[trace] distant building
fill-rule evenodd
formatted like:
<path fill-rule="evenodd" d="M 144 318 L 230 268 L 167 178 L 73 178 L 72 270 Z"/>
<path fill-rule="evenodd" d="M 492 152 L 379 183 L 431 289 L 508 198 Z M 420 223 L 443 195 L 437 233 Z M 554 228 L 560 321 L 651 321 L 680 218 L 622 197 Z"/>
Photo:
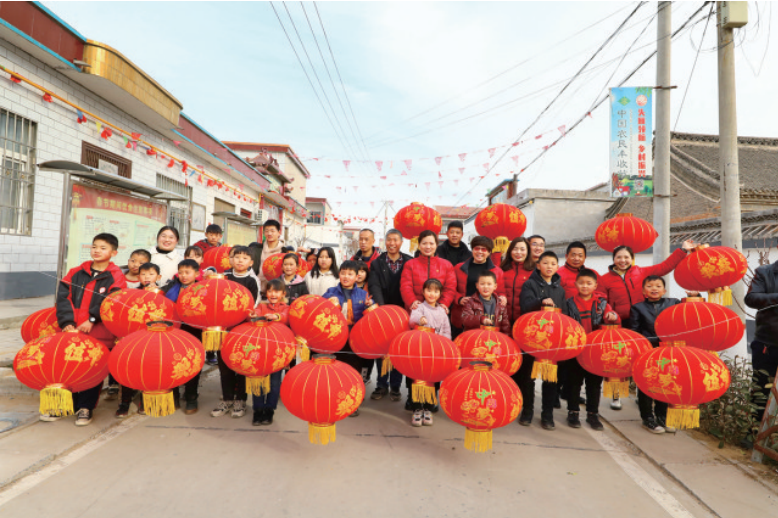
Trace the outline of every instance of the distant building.
<path fill-rule="evenodd" d="M 310 198 L 306 198 L 307 220 L 307 225 L 305 229 L 305 237 L 302 245 L 306 248 L 315 248 L 330 247 L 334 248 L 339 257 L 342 251 L 345 240 L 342 221 L 336 221 L 333 216 L 331 207 L 326 198 Z"/>
<path fill-rule="evenodd" d="M 459 221 L 463 222 L 473 215 L 477 214 L 480 209 L 466 206 L 457 207 L 436 205 L 433 208 L 441 214 L 442 224 L 440 235 L 440 239 L 445 239 L 445 236 L 448 225 L 451 221 Z"/>

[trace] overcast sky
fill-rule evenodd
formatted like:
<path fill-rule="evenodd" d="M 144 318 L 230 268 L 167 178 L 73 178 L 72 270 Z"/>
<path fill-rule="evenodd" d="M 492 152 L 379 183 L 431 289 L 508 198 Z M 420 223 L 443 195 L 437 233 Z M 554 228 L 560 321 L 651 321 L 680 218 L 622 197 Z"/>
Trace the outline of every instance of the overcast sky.
<path fill-rule="evenodd" d="M 182 2 L 45 2 L 46 6 L 88 38 L 114 46 L 182 101 L 185 113 L 221 139 L 291 144 L 303 158 L 313 176 L 306 194 L 330 198 L 336 213 L 374 216 L 385 198 L 393 201 L 396 210 L 413 199 L 433 204 L 477 204 L 488 189 L 523 169 L 551 142 L 583 115 L 611 86 L 615 86 L 655 48 L 657 4 L 644 4 L 559 98 L 560 91 L 637 7 L 638 3 L 522 3 L 320 2 L 316 4 L 347 93 L 343 92 L 313 3 L 302 3 Z M 739 135 L 778 137 L 778 105 L 775 98 L 778 70 L 775 37 L 770 37 L 771 22 L 778 16 L 767 2 L 749 2 L 749 24 L 735 33 Z M 707 5 L 694 25 L 674 39 L 672 63 L 673 90 L 672 99 L 673 127 L 679 132 L 718 133 L 716 32 L 715 15 L 706 26 Z M 606 180 L 608 175 L 608 101 L 520 176 L 520 187 L 583 189 Z M 673 3 L 673 29 L 679 28 L 703 2 Z M 652 59 L 625 85 L 655 86 L 656 62 Z M 274 5 L 319 95 L 319 102 L 275 14 Z M 524 132 L 526 143 L 505 148 Z M 306 50 L 319 78 L 310 70 Z M 316 41 L 329 67 L 325 70 Z M 484 179 L 485 164 L 494 169 Z M 380 173 L 373 162 L 384 161 Z M 676 127 L 682 97 L 686 98 Z M 507 148 L 505 159 L 493 166 Z M 534 122 L 552 100 L 552 106 Z M 351 160 L 347 172 L 342 160 Z"/>

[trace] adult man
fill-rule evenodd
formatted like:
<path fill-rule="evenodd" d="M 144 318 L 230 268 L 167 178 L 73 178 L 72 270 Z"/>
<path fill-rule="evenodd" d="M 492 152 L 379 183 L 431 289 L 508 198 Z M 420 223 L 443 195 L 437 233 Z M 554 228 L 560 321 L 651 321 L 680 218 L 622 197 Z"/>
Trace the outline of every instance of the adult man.
<path fill-rule="evenodd" d="M 765 387 L 768 383 L 768 378 L 775 376 L 778 366 L 778 262 L 757 268 L 745 299 L 745 304 L 749 307 L 757 310 L 756 317 L 756 328 L 754 338 L 751 344 L 752 355 L 753 377 L 754 381 L 757 386 L 756 390 L 762 393 L 766 398 L 769 393 Z M 766 400 L 758 402 L 760 417 Z"/>
<path fill-rule="evenodd" d="M 374 260 L 379 256 L 379 251 L 378 247 L 374 247 L 375 239 L 373 230 L 366 228 L 359 231 L 359 250 L 351 259 L 351 260 L 364 262 L 369 267 Z"/>
<path fill-rule="evenodd" d="M 533 235 L 528 239 L 530 246 L 530 256 L 532 257 L 532 261 L 535 263 L 537 262 L 540 256 L 545 250 L 545 238 L 539 235 Z"/>
<path fill-rule="evenodd" d="M 407 261 L 412 260 L 411 256 L 400 252 L 403 240 L 402 235 L 398 230 L 392 229 L 387 232 L 385 242 L 387 251 L 381 254 L 372 263 L 368 280 L 368 290 L 373 301 L 379 305 L 390 304 L 405 307 L 400 293 L 400 281 L 403 267 Z M 394 368 L 389 375 L 379 376 L 376 388 L 370 398 L 376 400 L 383 398 L 389 392 L 391 401 L 400 401 L 400 388 L 402 381 L 402 375 Z M 377 371 L 381 372 L 383 360 L 377 359 Z"/>
<path fill-rule="evenodd" d="M 471 252 L 466 244 L 462 243 L 463 231 L 463 223 L 460 221 L 452 221 L 448 223 L 446 235 L 448 239 L 440 244 L 437 249 L 435 255 L 448 261 L 454 266 L 458 264 L 462 263 L 471 257 Z"/>
<path fill-rule="evenodd" d="M 258 272 L 258 276 L 260 281 L 260 290 L 261 294 L 265 294 L 267 280 L 262 272 L 261 266 L 267 258 L 274 254 L 282 252 L 282 243 L 280 242 L 281 228 L 280 221 L 269 219 L 263 225 L 264 242 L 262 246 L 262 250 L 260 256 L 260 267 Z"/>
<path fill-rule="evenodd" d="M 570 298 L 576 295 L 578 291 L 575 284 L 578 273 L 582 268 L 586 268 L 597 274 L 599 284 L 599 274 L 590 268 L 585 267 L 584 264 L 586 258 L 587 250 L 584 244 L 578 241 L 574 241 L 569 244 L 566 250 L 565 259 L 565 263 L 557 272 L 561 278 L 561 284 L 565 291 L 565 297 Z"/>

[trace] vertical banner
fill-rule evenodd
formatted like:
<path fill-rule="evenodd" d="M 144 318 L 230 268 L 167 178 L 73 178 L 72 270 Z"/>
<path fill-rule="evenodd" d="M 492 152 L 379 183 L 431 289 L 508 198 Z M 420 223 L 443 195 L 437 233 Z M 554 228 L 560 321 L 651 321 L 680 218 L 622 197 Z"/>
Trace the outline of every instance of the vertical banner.
<path fill-rule="evenodd" d="M 611 196 L 616 197 L 653 197 L 652 166 L 653 162 L 652 147 L 653 132 L 652 127 L 652 87 L 620 87 L 610 89 L 611 122 L 610 141 L 610 154 Z"/>

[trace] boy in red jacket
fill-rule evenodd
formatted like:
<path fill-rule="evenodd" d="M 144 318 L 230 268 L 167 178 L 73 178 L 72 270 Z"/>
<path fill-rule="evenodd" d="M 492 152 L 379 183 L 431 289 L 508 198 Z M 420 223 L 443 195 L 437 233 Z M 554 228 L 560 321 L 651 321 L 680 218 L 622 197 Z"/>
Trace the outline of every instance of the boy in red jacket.
<path fill-rule="evenodd" d="M 110 260 L 118 254 L 118 238 L 110 233 L 101 233 L 94 237 L 90 254 L 91 260 L 70 270 L 60 283 L 56 298 L 56 311 L 58 324 L 63 331 L 80 331 L 108 345 L 113 343 L 114 337 L 102 323 L 100 315 L 100 307 L 104 299 L 112 292 L 126 287 L 124 272 Z M 91 423 L 94 409 L 98 401 L 103 382 L 101 381 L 95 387 L 73 394 L 77 418 L 75 422 L 76 426 L 85 426 Z M 40 416 L 41 421 L 54 421 L 61 417 L 45 414 Z"/>
<path fill-rule="evenodd" d="M 462 321 L 464 330 L 478 329 L 481 325 L 495 327 L 504 334 L 510 334 L 510 323 L 506 305 L 501 298 L 496 296 L 495 292 L 497 288 L 497 277 L 494 272 L 487 270 L 480 273 L 476 285 L 477 294 L 463 299 Z"/>

